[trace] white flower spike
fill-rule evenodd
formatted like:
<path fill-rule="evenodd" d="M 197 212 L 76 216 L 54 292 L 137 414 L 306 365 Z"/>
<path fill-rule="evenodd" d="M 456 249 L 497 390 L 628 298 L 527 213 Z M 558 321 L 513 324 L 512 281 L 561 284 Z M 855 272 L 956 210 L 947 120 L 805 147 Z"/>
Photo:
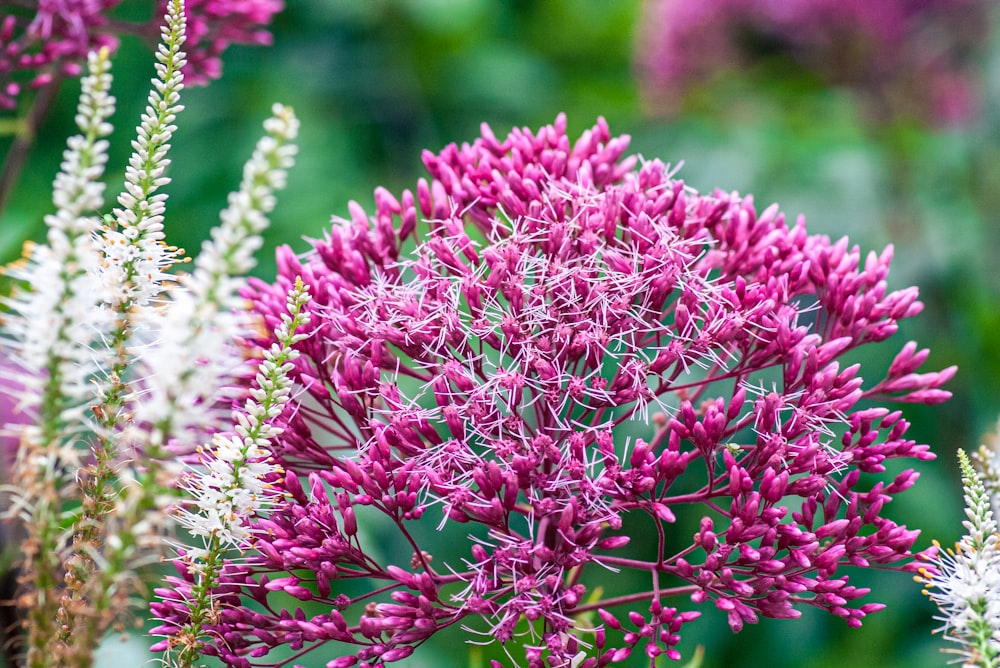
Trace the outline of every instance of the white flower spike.
<path fill-rule="evenodd" d="M 959 656 L 953 663 L 961 662 L 964 668 L 1000 668 L 1000 544 L 989 496 L 965 452 L 960 449 L 958 455 L 962 473 L 967 519 L 963 524 L 967 532 L 952 550 L 941 551 L 915 579 L 925 586 L 924 593 L 939 607 L 940 615 L 936 617 L 944 623 L 939 630 L 959 647 L 946 650 Z"/>

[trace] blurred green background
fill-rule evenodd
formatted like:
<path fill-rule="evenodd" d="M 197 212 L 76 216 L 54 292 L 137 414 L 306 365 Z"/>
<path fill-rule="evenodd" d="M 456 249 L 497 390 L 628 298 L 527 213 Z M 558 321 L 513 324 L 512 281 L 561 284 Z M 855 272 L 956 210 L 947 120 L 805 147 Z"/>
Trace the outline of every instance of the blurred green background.
<path fill-rule="evenodd" d="M 332 214 L 345 215 L 350 198 L 369 206 L 373 188 L 381 184 L 398 193 L 422 175 L 420 151 L 475 138 L 485 120 L 499 136 L 515 125 L 535 128 L 567 112 L 571 135 L 591 126 L 598 115 L 606 117 L 614 133 L 631 134 L 633 152 L 685 165 L 679 175 L 697 189 L 752 192 L 761 208 L 776 200 L 791 217 L 804 212 L 811 232 L 851 237 L 864 251 L 897 245 L 891 288 L 919 285 L 926 310 L 876 353 L 873 366 L 885 365 L 908 338 L 933 349 L 927 369 L 959 364 L 953 400 L 939 408 L 905 407 L 915 441 L 933 444 L 939 460 L 917 465 L 923 477 L 914 490 L 899 497 L 889 510 L 894 518 L 948 544 L 960 536 L 962 514 L 955 448 L 975 448 L 998 418 L 1000 377 L 1000 137 L 1000 54 L 996 37 L 982 63 L 983 113 L 974 123 L 955 129 L 866 126 L 850 93 L 765 70 L 731 76 L 702 91 L 671 120 L 649 118 L 642 106 L 632 64 L 641 3 L 622 0 L 292 0 L 273 26 L 273 48 L 232 47 L 225 55 L 225 77 L 206 88 L 188 89 L 173 147 L 167 241 L 195 252 L 235 186 L 273 100 L 293 105 L 302 120 L 300 155 L 278 204 L 256 274 L 273 276 L 273 246 L 285 242 L 304 252 L 304 237 L 320 237 Z M 932 634 L 934 609 L 908 575 L 895 572 L 858 573 L 857 581 L 875 589 L 869 599 L 889 605 L 857 631 L 829 615 L 807 610 L 800 621 L 763 620 L 733 636 L 722 615 L 710 610 L 685 629 L 680 648 L 687 659 L 702 644 L 707 668 L 879 666 L 917 668 L 945 665 L 944 640 Z M 68 80 L 40 131 L 17 190 L 0 218 L 0 263 L 16 259 L 24 240 L 43 237 L 42 216 L 51 210 L 51 183 L 71 126 L 79 84 Z M 145 100 L 152 59 L 146 46 L 126 38 L 115 62 L 117 109 L 109 172 L 112 193 L 121 182 L 133 129 Z M 455 633 L 428 644 L 401 665 L 444 668 L 488 664 L 489 652 L 473 656 Z M 110 648 L 103 666 L 134 666 L 147 659 Z M 322 666 L 330 657 L 319 651 L 303 665 Z M 0 156 L 9 149 L 10 137 L 2 137 Z M 630 665 L 647 665 L 638 655 Z"/>

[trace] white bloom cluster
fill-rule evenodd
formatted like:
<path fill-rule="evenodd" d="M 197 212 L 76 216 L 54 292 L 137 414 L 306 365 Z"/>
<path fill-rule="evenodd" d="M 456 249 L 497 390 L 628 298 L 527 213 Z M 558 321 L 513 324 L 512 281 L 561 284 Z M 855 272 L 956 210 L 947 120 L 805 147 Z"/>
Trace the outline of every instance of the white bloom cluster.
<path fill-rule="evenodd" d="M 183 107 L 178 101 L 183 82 L 182 69 L 187 60 L 181 48 L 185 41 L 184 2 L 170 2 L 165 25 L 161 27 L 162 40 L 157 49 L 156 77 L 152 79 L 147 106 L 136 129 L 136 137 L 125 175 L 124 189 L 117 199 L 120 208 L 114 208 L 113 223 L 104 233 L 105 263 L 103 269 L 106 300 L 120 310 L 145 306 L 158 296 L 169 276 L 164 272 L 178 261 L 178 249 L 164 244 L 163 222 L 167 195 L 158 191 L 171 180 L 164 174 L 170 163 L 167 153 L 170 147 L 169 141 L 177 127 L 173 124 Z"/>
<path fill-rule="evenodd" d="M 281 349 L 260 366 L 257 392 L 243 410 L 233 436 L 210 436 L 229 427 L 228 411 L 247 366 L 235 343 L 250 328 L 238 296 L 241 275 L 254 264 L 252 257 L 293 157 L 298 123 L 290 109 L 279 106 L 244 173 L 243 181 L 190 275 L 177 277 L 166 273 L 183 252 L 163 242 L 167 154 L 179 105 L 185 21 L 183 0 L 170 0 L 149 102 L 138 128 L 118 208 L 102 220 L 96 214 L 104 207 L 102 178 L 114 103 L 107 51 L 91 56 L 76 120 L 83 134 L 70 140 L 54 189 L 55 213 L 46 217 L 48 242 L 28 248 L 25 259 L 4 270 L 18 282 L 16 293 L 4 302 L 0 351 L 18 376 L 15 383 L 3 383 L 26 424 L 0 426 L 0 434 L 16 438 L 18 451 L 11 475 L 16 484 L 0 488 L 0 507 L 24 522 L 22 578 L 32 584 L 18 599 L 27 612 L 26 665 L 35 668 L 53 665 L 87 665 L 96 645 L 128 605 L 136 584 L 134 568 L 161 554 L 167 507 L 177 499 L 177 480 L 161 444 L 195 445 L 212 438 L 198 502 L 214 512 L 228 545 L 247 539 L 233 518 L 252 514 L 269 495 L 267 484 L 279 471 L 266 452 L 273 431 L 269 424 L 287 398 L 288 351 Z"/>
<path fill-rule="evenodd" d="M 992 500 L 992 507 L 995 517 L 1000 511 L 1000 420 L 998 420 L 993 430 L 984 437 L 984 441 L 977 450 L 970 454 L 971 461 L 978 474 L 980 480 Z"/>
<path fill-rule="evenodd" d="M 14 279 L 30 286 L 31 290 L 15 294 L 5 305 L 17 316 L 9 318 L 7 344 L 13 349 L 19 367 L 24 371 L 23 386 L 26 391 L 19 398 L 23 408 L 30 409 L 40 404 L 61 405 L 62 410 L 76 408 L 91 391 L 88 380 L 97 366 L 91 343 L 105 333 L 111 321 L 111 314 L 99 306 L 99 219 L 87 214 L 102 207 L 104 186 L 100 181 L 107 158 L 108 143 L 104 138 L 113 130 L 107 120 L 113 111 L 115 99 L 108 93 L 112 84 L 107 50 L 89 56 L 89 75 L 82 79 L 82 92 L 76 118 L 81 134 L 69 139 L 60 170 L 54 181 L 53 196 L 56 212 L 44 218 L 48 228 L 47 243 L 29 247 L 26 261 L 12 265 L 5 271 Z M 46 385 L 60 396 L 43 399 Z"/>
<path fill-rule="evenodd" d="M 309 322 L 309 313 L 304 309 L 310 299 L 306 288 L 299 279 L 288 297 L 288 313 L 276 332 L 277 342 L 266 352 L 255 379 L 255 386 L 241 411 L 235 411 L 235 434 L 227 436 L 216 434 L 209 446 L 199 449 L 201 466 L 192 467 L 181 484 L 194 501 L 194 508 L 179 512 L 179 521 L 194 535 L 206 539 L 206 551 L 232 547 L 244 549 L 250 545 L 251 533 L 247 521 L 261 511 L 274 497 L 270 484 L 281 472 L 281 468 L 271 460 L 270 441 L 284 430 L 273 424 L 290 398 L 291 382 L 287 375 L 299 353 L 291 347 L 304 336 L 295 331 Z M 204 551 L 188 551 L 189 557 L 198 558 Z"/>
<path fill-rule="evenodd" d="M 1000 540 L 990 504 L 990 498 L 964 451 L 959 450 L 965 498 L 967 520 L 962 523 L 967 532 L 952 550 L 941 552 L 930 562 L 932 567 L 921 569 L 917 580 L 925 585 L 924 593 L 937 605 L 941 613 L 937 618 L 943 622 L 941 629 L 948 639 L 958 643 L 959 647 L 955 652 L 964 666 L 980 668 L 1000 668 Z"/>
<path fill-rule="evenodd" d="M 210 242 L 204 244 L 195 263 L 194 278 L 197 285 L 226 294 L 232 294 L 220 277 L 246 274 L 255 265 L 253 254 L 261 244 L 260 233 L 269 225 L 266 216 L 275 206 L 274 191 L 284 188 L 287 178 L 287 171 L 292 165 L 298 147 L 291 143 L 298 136 L 299 122 L 291 108 L 276 103 L 272 108 L 272 116 L 264 122 L 265 136 L 260 139 L 253 154 L 244 167 L 240 189 L 230 194 L 227 208 L 220 213 L 221 225 L 213 229 Z"/>
<path fill-rule="evenodd" d="M 251 534 L 244 521 L 257 513 L 268 494 L 267 480 L 279 470 L 270 460 L 270 453 L 253 443 L 246 443 L 240 435 L 224 436 L 216 433 L 209 448 L 201 450 L 205 469 L 186 478 L 182 486 L 194 498 L 197 505 L 197 513 L 181 513 L 178 520 L 195 536 L 206 538 L 217 536 L 221 542 L 232 547 L 244 548 Z"/>
<path fill-rule="evenodd" d="M 153 310 L 144 316 L 144 327 L 157 333 L 156 346 L 142 353 L 139 365 L 143 382 L 141 389 L 142 399 L 136 406 L 135 421 L 153 426 L 152 442 L 158 445 L 168 434 L 173 437 L 172 446 L 182 452 L 190 452 L 206 435 L 226 427 L 230 402 L 234 397 L 231 385 L 244 364 L 240 351 L 233 346 L 234 337 L 249 333 L 250 322 L 238 309 L 242 303 L 237 290 L 243 282 L 235 278 L 253 267 L 253 254 L 261 244 L 260 232 L 268 225 L 267 214 L 275 207 L 274 189 L 284 185 L 287 170 L 292 164 L 296 149 L 294 143 L 299 124 L 290 108 L 275 104 L 272 117 L 263 125 L 269 134 L 261 139 L 245 168 L 240 188 L 229 196 L 229 205 L 221 214 L 221 222 L 202 247 L 191 274 L 180 278 L 164 308 Z"/>

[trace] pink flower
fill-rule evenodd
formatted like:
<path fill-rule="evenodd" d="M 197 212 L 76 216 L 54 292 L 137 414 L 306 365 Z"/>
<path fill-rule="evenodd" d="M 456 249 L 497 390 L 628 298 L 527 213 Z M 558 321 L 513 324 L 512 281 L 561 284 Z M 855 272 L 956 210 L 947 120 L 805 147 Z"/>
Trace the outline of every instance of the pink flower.
<path fill-rule="evenodd" d="M 28 423 L 28 416 L 18 409 L 17 404 L 19 394 L 24 391 L 18 379 L 18 374 L 24 372 L 13 364 L 6 354 L 0 351 L 0 481 L 9 482 L 9 475 L 16 457 L 19 442 L 18 429 Z"/>
<path fill-rule="evenodd" d="M 24 9 L 14 10 L 0 21 L 0 108 L 13 108 L 25 84 L 30 88 L 40 88 L 51 82 L 54 76 L 78 76 L 88 52 L 104 47 L 117 49 L 119 33 L 136 33 L 147 36 L 155 43 L 165 14 L 168 0 L 157 0 L 155 11 L 145 24 L 124 23 L 111 15 L 122 0 L 40 0 Z M 186 83 L 199 85 L 221 76 L 221 54 L 231 43 L 270 44 L 271 37 L 265 27 L 283 7 L 283 0 L 186 0 L 188 64 L 185 69 Z"/>
<path fill-rule="evenodd" d="M 717 0 L 686 2 L 678 0 L 647 0 L 636 60 L 645 95 L 655 111 L 672 113 L 687 92 L 728 71 L 751 67 L 775 56 L 785 56 L 832 85 L 845 86 L 857 93 L 877 120 L 917 117 L 943 124 L 965 122 L 977 113 L 976 72 L 969 56 L 984 45 L 989 3 L 984 0 Z"/>
<path fill-rule="evenodd" d="M 18 380 L 18 373 L 24 372 L 13 364 L 5 352 L 0 348 L 0 485 L 14 484 L 12 473 L 20 441 L 19 429 L 28 422 L 28 417 L 17 408 L 18 395 L 24 390 Z M 1 656 L 16 656 L 22 645 L 22 639 L 16 631 L 23 621 L 14 604 L 19 572 L 15 565 L 6 569 L 0 568 L 0 639 L 3 649 Z M 24 538 L 23 528 L 19 520 L 11 517 L 0 518 L 0 556 L 4 563 L 11 563 L 13 555 L 19 554 L 19 547 Z"/>
<path fill-rule="evenodd" d="M 222 66 L 221 55 L 230 44 L 270 45 L 273 37 L 266 29 L 273 17 L 283 9 L 284 0 L 186 0 L 187 32 L 188 41 L 185 47 L 188 63 L 184 71 L 186 84 L 203 85 L 222 76 Z M 158 0 L 158 13 L 162 16 L 166 11 L 167 0 Z"/>
<path fill-rule="evenodd" d="M 909 568 L 917 533 L 889 519 L 886 504 L 918 479 L 913 469 L 882 480 L 887 459 L 932 459 L 929 449 L 906 438 L 907 421 L 882 401 L 938 403 L 950 395 L 940 388 L 956 371 L 916 372 L 929 353 L 906 343 L 883 380 L 865 383 L 859 365 L 838 361 L 860 347 L 891 338 L 899 321 L 921 311 L 915 287 L 891 292 L 886 283 L 892 249 L 865 257 L 846 242 L 807 234 L 802 218 L 790 226 L 774 206 L 757 213 L 751 198 L 720 192 L 704 196 L 685 187 L 662 162 L 625 157 L 628 137 L 612 137 L 603 120 L 572 143 L 561 116 L 554 125 L 497 139 L 486 125 L 477 141 L 423 156 L 432 178 L 398 198 L 379 188 L 372 215 L 355 203 L 302 260 L 283 247 L 275 284 L 255 281 L 246 294 L 273 329 L 297 276 L 309 286 L 311 322 L 292 375 L 297 385 L 272 448 L 286 470 L 283 500 L 256 523 L 255 554 L 230 566 L 218 591 L 226 602 L 206 651 L 237 667 L 283 643 L 295 649 L 332 642 L 355 645 L 336 665 L 378 666 L 407 657 L 427 637 L 455 623 L 509 646 L 515 665 L 601 666 L 622 661 L 635 649 L 676 659 L 681 629 L 704 603 L 727 611 L 734 632 L 763 616 L 793 619 L 805 605 L 825 609 L 855 627 L 881 604 L 859 601 L 869 590 L 851 585 L 847 567 Z M 184 624 L 191 574 L 183 570 L 154 608 L 168 637 Z M 649 574 L 649 588 L 602 601 L 592 600 L 591 584 L 610 569 Z M 321 602 L 328 610 L 317 616 L 279 607 L 278 596 Z M 338 581 L 359 580 L 346 595 Z M 596 628 L 579 620 L 596 611 Z M 465 557 L 445 562 L 457 545 Z"/>

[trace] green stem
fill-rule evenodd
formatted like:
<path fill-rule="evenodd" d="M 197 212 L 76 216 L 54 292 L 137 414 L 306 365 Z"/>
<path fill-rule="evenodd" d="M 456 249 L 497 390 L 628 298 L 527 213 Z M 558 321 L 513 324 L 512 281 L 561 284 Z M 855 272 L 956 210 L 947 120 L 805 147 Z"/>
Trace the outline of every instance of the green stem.
<path fill-rule="evenodd" d="M 201 656 L 201 638 L 204 633 L 204 627 L 210 623 L 216 612 L 212 592 L 216 585 L 223 563 L 223 550 L 217 535 L 213 534 L 206 548 L 207 554 L 204 561 L 198 563 L 200 572 L 192 589 L 192 599 L 190 603 L 191 616 L 189 621 L 177 636 L 180 649 L 176 656 L 165 655 L 166 664 L 172 668 L 192 668 Z"/>
<path fill-rule="evenodd" d="M 65 398 L 62 393 L 62 379 L 59 373 L 59 360 L 50 360 L 51 375 L 45 384 L 40 418 L 41 432 L 39 445 L 43 454 L 44 464 L 41 470 L 25 471 L 26 477 L 39 487 L 34 503 L 28 528 L 29 538 L 25 546 L 25 567 L 21 584 L 31 587 L 31 603 L 28 614 L 29 623 L 27 665 L 31 668 L 48 668 L 50 657 L 47 648 L 48 643 L 56 634 L 56 615 L 59 605 L 60 575 L 62 567 L 59 557 L 59 534 L 60 495 L 58 490 L 59 464 L 58 450 L 63 432 L 61 416 Z M 33 464 L 25 462 L 28 467 Z"/>

